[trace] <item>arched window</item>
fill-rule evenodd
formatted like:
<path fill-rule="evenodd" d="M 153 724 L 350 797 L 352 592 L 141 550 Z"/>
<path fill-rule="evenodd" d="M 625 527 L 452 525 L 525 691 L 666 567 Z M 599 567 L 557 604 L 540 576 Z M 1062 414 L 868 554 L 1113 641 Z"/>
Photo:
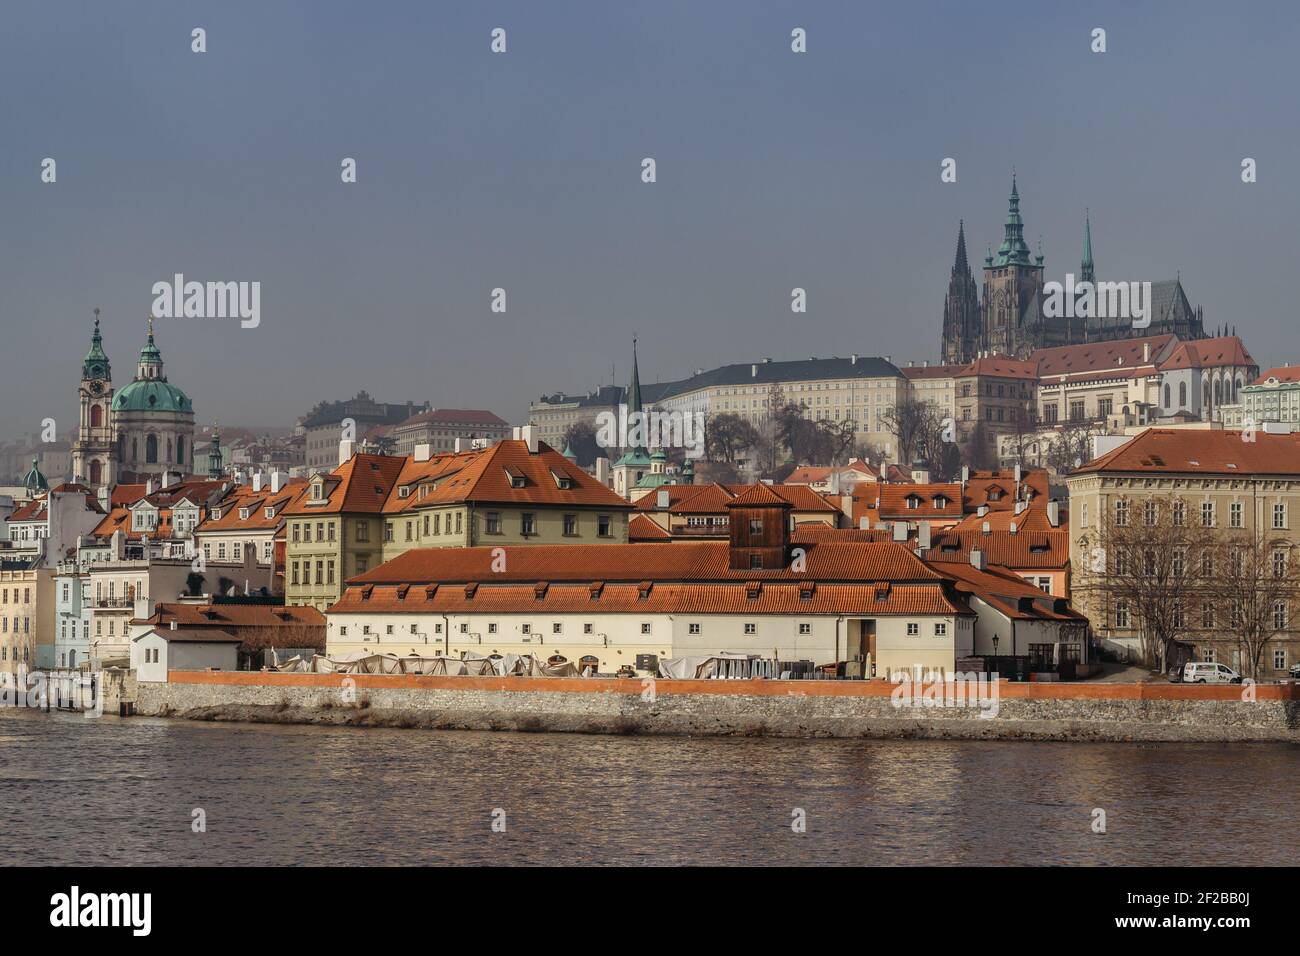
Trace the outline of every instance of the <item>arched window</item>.
<path fill-rule="evenodd" d="M 1214 398 L 1214 405 L 1217 406 L 1222 403 L 1222 382 L 1216 380 L 1214 384 L 1213 394 Z"/>
<path fill-rule="evenodd" d="M 167 454 L 165 460 L 169 463 L 173 461 L 172 454 L 172 441 L 170 437 L 168 437 L 167 442 Z"/>
<path fill-rule="evenodd" d="M 1187 408 L 1187 382 L 1181 382 L 1179 392 L 1179 404 L 1180 408 Z"/>
<path fill-rule="evenodd" d="M 156 435 L 151 434 L 146 437 L 146 463 L 157 463 L 158 459 L 158 443 Z"/>
<path fill-rule="evenodd" d="M 1167 382 L 1164 386 L 1164 404 L 1167 409 L 1171 404 L 1171 387 Z"/>
<path fill-rule="evenodd" d="M 1210 404 L 1210 386 L 1208 381 L 1204 381 L 1203 383 L 1202 406 L 1208 408 Z"/>
<path fill-rule="evenodd" d="M 185 440 L 184 436 L 178 436 L 176 443 L 176 459 L 179 464 L 183 465 L 186 463 L 185 450 Z"/>
<path fill-rule="evenodd" d="M 131 459 L 134 463 L 139 461 L 138 437 L 133 436 L 131 441 L 132 449 Z"/>
<path fill-rule="evenodd" d="M 99 404 L 91 405 L 90 414 L 90 423 L 91 427 L 101 427 L 103 423 L 103 409 Z"/>
<path fill-rule="evenodd" d="M 98 460 L 93 460 L 90 465 L 90 483 L 93 485 L 98 485 L 102 483 L 102 463 Z"/>

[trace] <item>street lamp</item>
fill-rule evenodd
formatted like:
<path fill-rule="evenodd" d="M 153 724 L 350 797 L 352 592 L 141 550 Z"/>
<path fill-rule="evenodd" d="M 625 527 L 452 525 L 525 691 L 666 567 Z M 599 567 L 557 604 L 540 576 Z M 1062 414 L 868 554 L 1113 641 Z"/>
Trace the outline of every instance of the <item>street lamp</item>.
<path fill-rule="evenodd" d="M 994 673 L 997 674 L 998 648 L 999 639 L 996 632 L 992 638 L 992 642 L 994 651 Z"/>

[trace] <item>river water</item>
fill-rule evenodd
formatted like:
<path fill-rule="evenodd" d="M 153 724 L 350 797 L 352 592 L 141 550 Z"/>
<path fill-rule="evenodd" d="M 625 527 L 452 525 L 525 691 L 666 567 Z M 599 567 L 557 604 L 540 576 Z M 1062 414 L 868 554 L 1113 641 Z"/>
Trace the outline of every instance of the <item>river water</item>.
<path fill-rule="evenodd" d="M 103 718 L 0 710 L 0 851 L 7 862 L 29 864 L 659 864 L 1294 864 L 1300 820 L 1300 747 L 1283 744 L 1159 744 L 810 740 L 632 737 L 334 728 Z M 1093 832 L 1097 808 L 1105 812 L 1105 833 Z M 201 810 L 206 831 L 194 833 L 195 810 Z M 800 810 L 807 829 L 794 832 Z"/>

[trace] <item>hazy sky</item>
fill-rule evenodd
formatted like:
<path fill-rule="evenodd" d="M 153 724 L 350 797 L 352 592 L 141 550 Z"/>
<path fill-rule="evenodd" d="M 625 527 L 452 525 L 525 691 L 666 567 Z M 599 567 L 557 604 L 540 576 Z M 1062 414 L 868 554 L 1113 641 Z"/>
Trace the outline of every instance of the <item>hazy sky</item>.
<path fill-rule="evenodd" d="M 170 379 L 192 395 L 200 422 L 286 425 L 316 402 L 368 389 L 378 399 L 490 408 L 517 423 L 540 393 L 626 380 L 632 334 L 639 335 L 642 382 L 673 379 L 722 363 L 855 353 L 889 355 L 898 363 L 938 357 L 942 309 L 959 217 L 965 219 L 974 265 L 1000 240 L 1012 165 L 1017 167 L 1027 241 L 1044 243 L 1048 280 L 1078 269 L 1085 207 L 1090 207 L 1099 277 L 1183 281 L 1210 324 L 1234 323 L 1261 367 L 1296 359 L 1300 7 L 1287 3 L 1166 2 L 1068 5 L 960 3 L 590 2 L 41 2 L 0 8 L 0 436 L 37 429 L 43 417 L 75 422 L 75 387 L 97 304 L 118 388 L 131 378 L 156 282 L 181 271 L 189 279 L 262 282 L 260 328 L 243 330 L 235 319 L 160 319 L 157 333 Z M 790 289 L 808 289 L 809 314 L 790 314 Z M 808 53 L 790 52 L 791 28 L 808 30 Z M 508 53 L 490 53 L 490 30 L 507 29 Z M 1257 159 L 1259 182 L 1241 183 L 1241 158 Z M 492 288 L 507 289 L 507 314 L 489 312 Z M 940 183 L 942 158 L 957 159 L 958 183 Z M 339 181 L 344 156 L 358 160 L 358 183 Z M 57 160 L 57 184 L 40 183 L 42 158 Z M 642 158 L 656 158 L 658 183 L 640 182 Z M 1107 29 L 1107 53 L 1089 51 L 1092 28 Z M 206 28 L 208 53 L 191 53 L 192 28 Z"/>

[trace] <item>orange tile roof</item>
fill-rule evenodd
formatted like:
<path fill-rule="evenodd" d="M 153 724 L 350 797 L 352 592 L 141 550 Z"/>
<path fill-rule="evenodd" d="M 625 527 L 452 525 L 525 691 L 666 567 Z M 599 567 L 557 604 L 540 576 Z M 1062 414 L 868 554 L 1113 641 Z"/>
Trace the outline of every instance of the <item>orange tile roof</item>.
<path fill-rule="evenodd" d="M 285 514 L 298 515 L 353 513 L 380 514 L 406 459 L 402 457 L 359 453 L 333 470 L 325 479 L 325 498 L 317 503 L 307 494 L 286 507 Z"/>
<path fill-rule="evenodd" d="M 1300 365 L 1288 365 L 1272 368 L 1264 372 L 1251 384 L 1256 385 L 1261 385 L 1271 378 L 1276 378 L 1279 382 L 1286 383 L 1300 382 Z"/>
<path fill-rule="evenodd" d="M 1045 593 L 1016 575 L 996 568 L 988 568 L 982 571 L 975 568 L 968 563 L 954 562 L 950 563 L 936 563 L 935 567 L 955 582 L 959 593 L 973 593 L 1011 617 L 1022 619 L 1043 619 L 1087 624 L 1087 618 L 1071 608 L 1064 600 Z"/>
<path fill-rule="evenodd" d="M 561 545 L 505 546 L 507 571 L 493 571 L 493 547 L 413 549 L 366 573 L 353 578 L 349 584 L 427 584 L 436 582 L 505 581 L 744 581 L 748 580 L 929 581 L 939 577 L 905 547 L 889 544 L 820 543 L 807 545 L 806 570 L 795 572 L 789 569 L 731 570 L 729 543 L 685 541 L 666 547 L 659 544 Z"/>
<path fill-rule="evenodd" d="M 925 558 L 929 561 L 969 562 L 970 551 L 977 550 L 983 552 L 989 563 L 1015 569 L 1061 569 L 1069 566 L 1070 554 L 1068 530 L 1063 528 L 1050 530 L 1018 530 L 1014 535 L 1007 530 L 992 530 L 987 534 L 980 531 L 959 531 L 951 529 L 934 534 Z"/>
<path fill-rule="evenodd" d="M 879 492 L 878 513 L 887 519 L 896 518 L 960 518 L 962 514 L 962 491 L 960 483 L 901 484 L 886 483 L 877 485 Z M 911 509 L 908 505 L 908 498 L 917 499 L 917 506 Z M 935 505 L 936 498 L 942 498 L 943 503 Z"/>
<path fill-rule="evenodd" d="M 1162 371 L 1166 371 L 1187 368 L 1207 368 L 1223 366 L 1255 366 L 1255 361 L 1246 351 L 1240 338 L 1234 335 L 1182 342 L 1178 344 L 1168 358 L 1161 362 L 1158 367 Z"/>
<path fill-rule="evenodd" d="M 991 471 L 972 471 L 967 481 L 963 499 L 964 508 L 971 512 L 981 506 L 987 506 L 990 510 L 1013 509 L 1017 499 L 1014 469 Z M 1021 476 L 1021 494 L 1026 496 L 1026 500 L 1045 502 L 1049 493 L 1049 477 L 1046 469 L 1023 469 Z M 995 490 L 1001 493 L 994 495 Z"/>
<path fill-rule="evenodd" d="M 257 531 L 276 529 L 283 521 L 283 512 L 290 504 L 310 493 L 306 478 L 290 479 L 278 492 L 273 494 L 268 487 L 254 492 L 251 486 L 240 485 L 232 489 L 216 506 L 221 518 L 215 518 L 211 511 L 198 526 L 196 532 Z M 275 513 L 270 519 L 265 516 L 266 507 L 273 507 Z M 241 509 L 248 509 L 248 518 L 240 518 Z"/>
<path fill-rule="evenodd" d="M 672 535 L 648 516 L 644 514 L 635 514 L 629 523 L 628 534 L 629 542 L 673 541 Z"/>
<path fill-rule="evenodd" d="M 168 625 L 174 620 L 178 627 L 196 627 L 209 626 L 225 628 L 238 627 L 258 627 L 325 626 L 325 617 L 314 607 L 255 604 L 199 604 L 160 602 L 155 605 L 153 614 L 146 618 L 134 620 L 134 624 Z"/>
<path fill-rule="evenodd" d="M 1004 355 L 991 355 L 978 358 L 956 374 L 956 377 L 981 376 L 1007 378 L 1034 379 L 1039 377 L 1036 362 L 1020 360 Z"/>
<path fill-rule="evenodd" d="M 828 498 L 805 485 L 795 484 L 761 484 L 755 485 L 741 485 L 707 484 L 695 486 L 664 486 L 657 491 L 669 491 L 669 513 L 696 515 L 703 514 L 725 514 L 728 506 L 739 498 L 749 496 L 746 503 L 773 504 L 783 502 L 798 512 L 830 513 L 840 510 Z M 642 511 L 659 511 L 656 493 L 652 492 L 637 501 L 636 508 Z M 755 491 L 759 487 L 765 491 Z"/>
<path fill-rule="evenodd" d="M 1254 441 L 1243 441 L 1240 430 L 1189 430 L 1152 428 L 1147 430 L 1115 449 L 1075 470 L 1074 474 L 1105 472 L 1207 474 L 1243 477 L 1258 475 L 1300 476 L 1300 433 L 1271 434 L 1261 430 L 1253 434 Z"/>
<path fill-rule="evenodd" d="M 352 612 L 379 613 L 624 613 L 775 614 L 968 615 L 973 613 L 944 586 L 942 577 L 928 583 L 879 586 L 874 581 L 849 584 L 816 584 L 810 593 L 797 582 L 765 583 L 755 591 L 741 581 L 726 583 L 654 583 L 647 594 L 635 583 L 607 584 L 595 591 L 589 581 L 578 584 L 550 584 L 539 598 L 534 584 L 486 583 L 469 594 L 465 587 L 403 588 L 396 586 L 348 587 L 340 601 L 328 609 L 329 613 Z M 651 547 L 659 553 L 677 552 L 688 545 L 626 545 L 617 547 Z"/>
<path fill-rule="evenodd" d="M 499 442 L 482 451 L 456 476 L 440 483 L 425 496 L 424 503 L 471 502 L 487 504 L 542 504 L 590 506 L 614 509 L 631 509 L 631 504 L 545 443 L 539 443 L 537 453 L 530 453 L 526 441 L 512 439 Z M 522 476 L 524 487 L 512 487 L 511 475 Z M 571 487 L 561 488 L 556 477 L 569 480 Z"/>
<path fill-rule="evenodd" d="M 760 483 L 749 486 L 744 490 L 740 492 L 728 503 L 727 507 L 778 507 L 786 509 L 791 507 L 791 502 L 765 484 Z M 793 486 L 802 488 L 804 486 Z"/>
<path fill-rule="evenodd" d="M 1172 333 L 1142 338 L 1122 339 L 1034 350 L 1029 359 L 1037 365 L 1037 374 L 1042 377 L 1070 374 L 1073 379 L 1075 374 L 1122 369 L 1131 371 L 1134 366 L 1148 365 L 1159 360 L 1164 350 L 1177 341 Z M 1143 361 L 1143 345 L 1150 345 L 1149 360 Z"/>
<path fill-rule="evenodd" d="M 947 530 L 962 532 L 980 532 L 986 522 L 992 531 L 1009 531 L 1011 524 L 1015 524 L 1018 531 L 1045 531 L 1054 530 L 1047 517 L 1046 503 L 1032 505 L 1018 514 L 1009 508 L 988 511 L 983 517 L 976 512 L 968 513 L 962 520 Z M 1058 527 L 1068 525 L 1067 508 L 1059 507 Z"/>

